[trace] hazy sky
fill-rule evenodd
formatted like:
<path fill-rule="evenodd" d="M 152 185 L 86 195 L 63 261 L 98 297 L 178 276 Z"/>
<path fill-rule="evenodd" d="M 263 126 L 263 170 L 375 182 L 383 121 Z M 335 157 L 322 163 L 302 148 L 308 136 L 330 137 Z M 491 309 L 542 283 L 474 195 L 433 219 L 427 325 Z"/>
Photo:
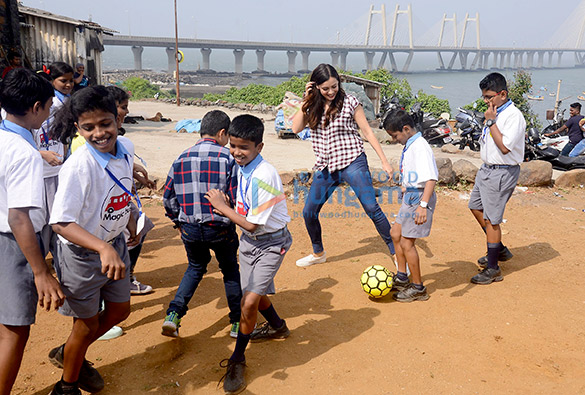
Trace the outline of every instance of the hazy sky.
<path fill-rule="evenodd" d="M 317 42 L 334 42 L 337 32 L 347 31 L 351 26 L 359 35 L 366 34 L 354 21 L 359 20 L 365 21 L 371 3 L 377 11 L 383 2 L 338 0 L 334 2 L 313 0 L 281 1 L 274 0 L 234 1 L 213 1 L 177 0 L 179 19 L 179 36 L 189 38 L 230 39 L 239 40 L 319 43 Z M 430 36 L 433 41 L 438 39 L 438 27 L 445 12 L 450 17 L 456 12 L 458 21 L 462 22 L 467 12 L 471 15 L 480 14 L 481 37 L 482 45 L 491 46 L 540 46 L 563 25 L 576 36 L 581 27 L 585 12 L 585 0 L 501 0 L 481 1 L 459 0 L 412 0 L 415 38 Z M 173 0 L 75 0 L 23 0 L 24 5 L 79 19 L 87 19 L 91 16 L 93 21 L 126 34 L 152 36 L 174 36 L 174 15 Z M 409 3 L 405 2 L 385 2 L 389 29 L 392 25 L 392 16 L 397 3 L 405 10 Z M 564 23 L 577 10 L 579 22 Z M 403 23 L 403 35 L 408 31 Z"/>

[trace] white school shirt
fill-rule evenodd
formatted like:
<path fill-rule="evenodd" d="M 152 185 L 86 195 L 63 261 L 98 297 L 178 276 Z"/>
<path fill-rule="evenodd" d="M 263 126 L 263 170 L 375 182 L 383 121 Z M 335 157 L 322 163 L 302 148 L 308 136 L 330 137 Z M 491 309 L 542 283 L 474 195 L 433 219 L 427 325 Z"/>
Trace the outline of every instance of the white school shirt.
<path fill-rule="evenodd" d="M 53 151 L 60 155 L 61 162 L 64 160 L 64 146 L 60 141 L 54 140 L 49 137 L 49 130 L 55 119 L 55 112 L 64 105 L 65 98 L 61 98 L 56 94 L 53 98 L 53 102 L 50 111 L 50 115 L 43 123 L 40 129 L 33 130 L 33 135 L 39 151 Z M 62 165 L 53 166 L 43 160 L 44 178 L 49 178 L 58 175 Z M 60 97 L 64 97 L 61 93 Z M 45 140 L 45 136 L 47 137 L 47 141 Z"/>
<path fill-rule="evenodd" d="M 253 235 L 256 236 L 263 234 L 275 232 L 284 228 L 290 220 L 287 209 L 286 198 L 281 179 L 276 169 L 269 163 L 263 159 L 256 167 L 249 179 L 245 179 L 242 175 L 241 167 L 238 170 L 238 188 L 236 206 L 236 212 L 242 215 L 245 215 L 248 222 L 259 225 Z M 242 197 L 245 199 L 245 207 L 249 207 L 246 214 L 244 204 Z M 252 233 L 242 229 L 245 234 L 252 235 Z"/>
<path fill-rule="evenodd" d="M 412 143 L 404 153 L 402 167 L 402 185 L 407 188 L 424 188 L 427 181 L 432 180 L 438 180 L 438 171 L 434 155 L 430 146 L 424 138 L 420 136 Z"/>
<path fill-rule="evenodd" d="M 130 217 L 131 209 L 129 205 L 131 197 L 116 184 L 90 152 L 89 144 L 85 144 L 76 150 L 63 165 L 59 174 L 59 183 L 50 217 L 50 224 L 75 222 L 87 231 L 102 240 L 111 241 L 124 231 Z M 120 181 L 128 191 L 132 191 L 133 183 L 133 164 L 134 146 L 129 139 L 122 137 L 117 137 L 118 151 L 121 143 L 127 152 L 124 158 L 109 160 L 107 167 Z M 64 243 L 73 244 L 67 240 L 59 236 Z"/>
<path fill-rule="evenodd" d="M 485 137 L 480 138 L 480 152 L 482 161 L 489 165 L 518 165 L 524 161 L 526 123 L 523 115 L 519 109 L 512 103 L 500 113 L 496 116 L 496 124 L 503 136 L 503 144 L 510 152 L 504 155 L 495 143 L 491 134 L 489 131 L 484 133 Z"/>
<path fill-rule="evenodd" d="M 35 232 L 40 232 L 46 223 L 44 205 L 44 188 L 42 164 L 42 159 L 37 149 L 24 139 L 20 135 L 0 129 L 0 233 L 13 233 L 8 223 L 8 210 L 12 208 L 30 208 L 29 215 Z"/>

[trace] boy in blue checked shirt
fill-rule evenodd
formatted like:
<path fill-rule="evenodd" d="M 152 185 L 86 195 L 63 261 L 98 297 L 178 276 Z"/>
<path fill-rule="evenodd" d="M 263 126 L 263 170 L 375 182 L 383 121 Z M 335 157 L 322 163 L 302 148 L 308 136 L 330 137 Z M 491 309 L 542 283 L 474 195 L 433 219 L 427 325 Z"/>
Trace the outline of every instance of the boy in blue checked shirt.
<path fill-rule="evenodd" d="M 162 335 L 177 337 L 181 319 L 187 312 L 189 303 L 203 276 L 207 271 L 207 266 L 211 259 L 210 250 L 213 250 L 223 276 L 227 300 L 230 311 L 229 316 L 231 326 L 230 335 L 235 338 L 238 332 L 241 311 L 240 304 L 242 297 L 237 252 L 239 244 L 235 226 L 229 219 L 216 213 L 204 195 L 211 189 L 217 189 L 225 193 L 232 202 L 236 200 L 237 180 L 237 166 L 226 145 L 229 139 L 227 131 L 230 125 L 230 118 L 223 111 L 215 110 L 207 113 L 203 118 L 201 124 L 201 139 L 193 146 L 183 152 L 171 167 L 165 186 L 163 199 L 166 215 L 178 226 L 187 254 L 188 266 L 174 298 L 169 305 L 162 328 Z"/>

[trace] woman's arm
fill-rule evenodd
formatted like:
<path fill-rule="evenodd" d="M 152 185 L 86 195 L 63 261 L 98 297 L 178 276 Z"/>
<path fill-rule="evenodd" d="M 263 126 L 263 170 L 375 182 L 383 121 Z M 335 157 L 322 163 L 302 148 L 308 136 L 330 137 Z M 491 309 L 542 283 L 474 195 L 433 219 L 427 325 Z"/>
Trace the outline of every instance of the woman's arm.
<path fill-rule="evenodd" d="M 363 108 L 360 103 L 356 108 L 354 112 L 354 119 L 360 129 L 364 134 L 366 138 L 379 157 L 382 163 L 383 170 L 387 173 L 389 177 L 392 177 L 393 170 L 386 157 L 383 151 L 366 118 Z"/>

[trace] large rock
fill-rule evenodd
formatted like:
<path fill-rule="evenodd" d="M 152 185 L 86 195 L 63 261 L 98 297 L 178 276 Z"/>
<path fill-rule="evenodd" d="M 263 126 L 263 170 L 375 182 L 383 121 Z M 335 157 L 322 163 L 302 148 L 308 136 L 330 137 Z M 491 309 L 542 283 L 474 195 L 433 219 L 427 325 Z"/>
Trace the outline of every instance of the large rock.
<path fill-rule="evenodd" d="M 463 180 L 469 182 L 474 182 L 475 180 L 476 174 L 479 168 L 469 161 L 465 159 L 461 159 L 453 163 L 453 169 L 459 181 Z"/>
<path fill-rule="evenodd" d="M 585 169 L 574 169 L 576 170 L 571 170 L 564 173 L 557 178 L 555 182 L 555 186 L 560 187 L 578 187 L 585 184 Z"/>
<path fill-rule="evenodd" d="M 452 144 L 446 144 L 441 147 L 441 151 L 445 153 L 456 154 L 461 152 L 461 150 L 459 150 L 458 146 L 456 146 Z"/>
<path fill-rule="evenodd" d="M 451 160 L 447 158 L 436 158 L 436 163 L 438 170 L 439 174 L 439 178 L 438 183 L 441 184 L 456 184 L 457 178 L 453 168 Z"/>
<path fill-rule="evenodd" d="M 376 119 L 376 115 L 374 109 L 373 103 L 366 94 L 364 89 L 362 86 L 355 83 L 344 83 L 343 88 L 346 93 L 350 93 L 358 99 L 362 105 L 367 121 Z"/>
<path fill-rule="evenodd" d="M 519 176 L 518 185 L 525 186 L 547 186 L 551 185 L 553 171 L 551 162 L 536 160 L 535 161 L 525 162 L 521 163 L 520 175 Z"/>

